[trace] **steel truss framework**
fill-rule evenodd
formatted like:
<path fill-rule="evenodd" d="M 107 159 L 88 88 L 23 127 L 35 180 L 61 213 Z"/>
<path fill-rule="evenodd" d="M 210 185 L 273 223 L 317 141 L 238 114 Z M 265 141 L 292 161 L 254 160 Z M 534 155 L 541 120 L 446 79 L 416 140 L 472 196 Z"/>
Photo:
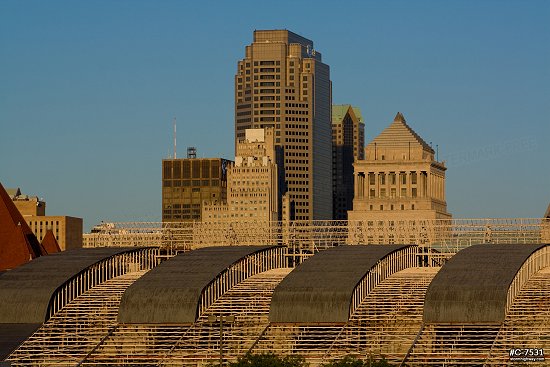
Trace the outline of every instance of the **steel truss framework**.
<path fill-rule="evenodd" d="M 74 366 L 96 347 L 99 342 L 115 327 L 118 313 L 118 308 L 123 292 L 137 279 L 144 274 L 147 270 L 134 271 L 108 280 L 94 287 L 75 298 L 47 321 L 44 325 L 7 358 L 12 366 Z"/>
<path fill-rule="evenodd" d="M 502 324 L 455 324 L 451 325 L 441 324 L 426 324 L 411 349 L 411 353 L 406 362 L 408 366 L 445 365 L 500 365 L 510 363 L 510 350 L 518 348 L 532 348 L 550 350 L 550 246 L 546 246 L 533 253 L 520 269 L 513 280 L 508 293 L 506 318 Z"/>
<path fill-rule="evenodd" d="M 121 325 L 84 361 L 83 366 L 196 366 L 217 360 L 220 356 L 220 328 L 219 323 L 210 322 L 208 316 L 235 316 L 234 322 L 228 323 L 223 327 L 223 354 L 228 358 L 234 359 L 243 354 L 249 349 L 262 331 L 267 327 L 270 301 L 274 288 L 290 272 L 290 268 L 270 270 L 251 276 L 228 291 L 213 303 L 193 325 Z"/>
<path fill-rule="evenodd" d="M 145 248 L 114 255 L 100 262 L 93 265 L 74 276 L 62 286 L 56 290 L 49 303 L 47 315 L 48 319 L 81 294 L 98 285 L 108 280 L 129 272 L 134 272 L 143 269 L 150 269 L 156 266 L 160 261 L 158 248 Z"/>
<path fill-rule="evenodd" d="M 423 303 L 426 289 L 439 268 L 416 258 L 411 265 L 409 256 L 388 258 L 379 263 L 377 271 L 368 273 L 367 278 L 386 272 L 386 277 L 377 276 L 376 285 L 354 293 L 361 294 L 361 302 L 353 306 L 350 320 L 345 324 L 268 324 L 269 306 L 273 290 L 291 269 L 283 267 L 281 248 L 268 255 L 246 257 L 239 269 L 243 276 L 233 276 L 234 282 L 220 275 L 217 279 L 232 283 L 233 287 L 218 286 L 209 293 L 215 295 L 204 307 L 197 322 L 191 325 L 121 325 L 116 323 L 117 310 L 123 291 L 144 272 L 132 271 L 154 266 L 155 262 L 129 262 L 135 265 L 123 267 L 127 273 L 109 279 L 74 298 L 8 358 L 14 366 L 71 366 L 92 365 L 115 366 L 195 366 L 218 360 L 221 349 L 226 360 L 233 360 L 247 351 L 302 354 L 313 365 L 349 354 L 361 356 L 368 354 L 383 355 L 395 363 L 411 366 L 474 365 L 496 365 L 509 364 L 509 348 L 535 348 L 550 351 L 550 249 L 546 246 L 531 255 L 515 276 L 509 291 L 506 318 L 502 325 L 466 324 L 462 325 L 422 324 Z M 220 332 L 220 324 L 209 322 L 208 316 L 235 316 L 234 322 L 224 324 L 224 331 Z"/>
<path fill-rule="evenodd" d="M 463 248 L 480 243 L 543 243 L 550 242 L 550 219 L 528 218 L 509 218 L 507 219 L 466 219 L 408 220 L 344 221 L 306 221 L 280 222 L 248 222 L 206 223 L 200 222 L 182 223 L 136 222 L 113 223 L 108 229 L 101 232 L 84 235 L 86 247 L 121 246 L 159 246 L 168 251 L 187 250 L 207 246 L 230 245 L 285 245 L 296 256 L 306 256 L 317 250 L 343 244 L 400 244 L 413 243 L 444 253 L 453 254 Z"/>
<path fill-rule="evenodd" d="M 427 287 L 440 267 L 412 267 L 392 274 L 378 284 L 356 309 L 346 324 L 272 324 L 252 349 L 256 353 L 264 353 L 271 352 L 283 355 L 294 354 L 303 355 L 313 366 L 351 354 L 362 357 L 369 355 L 383 355 L 390 360 L 398 363 L 402 361 L 421 327 L 424 298 Z"/>

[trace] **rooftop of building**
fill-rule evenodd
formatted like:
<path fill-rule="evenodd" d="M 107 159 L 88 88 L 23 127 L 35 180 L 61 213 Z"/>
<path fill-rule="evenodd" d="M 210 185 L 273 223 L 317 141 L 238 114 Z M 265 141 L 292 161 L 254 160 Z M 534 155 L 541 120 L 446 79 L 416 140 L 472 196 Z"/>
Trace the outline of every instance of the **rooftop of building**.
<path fill-rule="evenodd" d="M 332 123 L 337 123 L 342 121 L 345 117 L 349 110 L 351 109 L 353 113 L 360 123 L 364 123 L 364 122 L 360 108 L 352 106 L 353 105 L 347 104 L 344 104 L 340 105 L 332 105 Z"/>
<path fill-rule="evenodd" d="M 423 140 L 407 123 L 402 113 L 398 112 L 394 119 L 394 121 L 367 145 L 370 146 L 376 145 L 379 147 L 399 147 L 416 146 L 420 145 L 425 152 L 435 153 L 432 147 Z"/>

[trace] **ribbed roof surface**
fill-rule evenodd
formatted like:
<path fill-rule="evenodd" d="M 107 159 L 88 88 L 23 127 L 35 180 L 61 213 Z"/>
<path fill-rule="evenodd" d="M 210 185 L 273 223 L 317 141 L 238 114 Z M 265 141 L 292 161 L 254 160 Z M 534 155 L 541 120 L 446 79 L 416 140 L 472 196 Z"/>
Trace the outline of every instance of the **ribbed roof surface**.
<path fill-rule="evenodd" d="M 482 244 L 472 246 L 460 251 L 445 264 L 432 281 L 426 293 L 424 308 L 424 323 L 500 323 L 504 321 L 505 316 L 508 289 L 517 272 L 532 253 L 546 245 L 508 244 Z"/>
<path fill-rule="evenodd" d="M 368 145 L 370 146 L 376 143 L 377 147 L 408 147 L 410 143 L 413 147 L 420 145 L 425 150 L 434 153 L 434 151 L 412 128 L 408 126 L 404 117 L 399 111 L 394 119 L 394 121 L 373 140 Z"/>
<path fill-rule="evenodd" d="M 198 307 L 202 292 L 217 276 L 233 264 L 246 256 L 277 246 L 222 246 L 203 248 L 180 254 L 164 262 L 147 273 L 128 288 L 123 295 L 119 309 L 118 321 L 122 323 L 194 323 L 198 315 Z"/>
<path fill-rule="evenodd" d="M 407 245 L 349 245 L 337 247 L 319 252 L 294 269 L 276 288 L 272 298 L 269 317 L 270 322 L 283 323 L 344 323 L 348 321 L 350 304 L 355 287 L 374 265 L 391 253 L 407 247 Z"/>
<path fill-rule="evenodd" d="M 5 273 L 0 278 L 0 323 L 43 323 L 46 319 L 49 302 L 56 289 L 61 286 L 75 275 L 100 261 L 120 253 L 137 250 L 134 248 L 92 248 L 70 250 L 40 257 Z"/>
<path fill-rule="evenodd" d="M 0 323 L 0 360 L 4 359 L 14 350 L 22 343 L 28 338 L 39 328 L 41 324 L 6 324 Z M 9 364 L 3 366 L 1 361 L 0 363 L 0 367 L 5 366 L 9 366 Z"/>

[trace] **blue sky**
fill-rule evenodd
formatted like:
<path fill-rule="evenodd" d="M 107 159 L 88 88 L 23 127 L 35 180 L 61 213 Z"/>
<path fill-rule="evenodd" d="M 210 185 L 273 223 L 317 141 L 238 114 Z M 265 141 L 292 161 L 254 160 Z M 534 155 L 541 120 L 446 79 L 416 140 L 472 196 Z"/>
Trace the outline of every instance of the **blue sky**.
<path fill-rule="evenodd" d="M 182 157 L 186 146 L 196 146 L 200 157 L 220 156 L 233 158 L 233 76 L 255 29 L 286 28 L 313 40 L 331 70 L 334 104 L 350 103 L 361 108 L 366 122 L 366 143 L 380 133 L 400 110 L 411 126 L 427 141 L 439 146 L 439 159 L 448 161 L 447 196 L 449 209 L 456 218 L 493 217 L 542 217 L 550 199 L 550 1 L 519 1 L 282 1 L 263 4 L 256 1 L 4 1 L 0 2 L 0 182 L 6 187 L 20 187 L 24 192 L 46 198 L 48 214 L 84 217 L 86 230 L 101 220 L 160 220 L 161 159 L 166 158 L 172 147 L 172 118 L 178 118 L 178 153 Z"/>

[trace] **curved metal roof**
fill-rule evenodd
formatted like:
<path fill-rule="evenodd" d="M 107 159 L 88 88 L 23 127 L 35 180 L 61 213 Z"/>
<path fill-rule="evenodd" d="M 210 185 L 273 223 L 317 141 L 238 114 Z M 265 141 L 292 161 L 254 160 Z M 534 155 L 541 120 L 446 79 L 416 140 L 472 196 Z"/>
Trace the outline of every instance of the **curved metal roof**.
<path fill-rule="evenodd" d="M 407 245 L 347 245 L 322 251 L 308 259 L 290 273 L 276 288 L 272 298 L 269 317 L 270 322 L 289 323 L 293 322 L 314 323 L 344 323 L 348 321 L 351 299 L 356 286 L 372 267 L 389 254 L 409 246 Z"/>
<path fill-rule="evenodd" d="M 424 307 L 424 323 L 502 323 L 505 317 L 508 289 L 517 272 L 532 253 L 546 245 L 508 244 L 481 244 L 469 247 L 460 251 L 447 262 L 434 278 L 427 290 Z"/>
<path fill-rule="evenodd" d="M 96 263 L 120 253 L 137 250 L 133 248 L 95 248 L 70 250 L 40 257 L 5 273 L 0 278 L 0 323 L 41 323 L 45 321 L 50 299 L 56 290 L 75 275 Z"/>
<path fill-rule="evenodd" d="M 249 255 L 278 246 L 225 246 L 221 247 L 207 247 L 180 254 L 162 263 L 140 278 L 125 291 L 119 308 L 118 321 L 122 323 L 193 323 L 196 319 L 202 292 L 217 276 L 233 264 Z"/>

